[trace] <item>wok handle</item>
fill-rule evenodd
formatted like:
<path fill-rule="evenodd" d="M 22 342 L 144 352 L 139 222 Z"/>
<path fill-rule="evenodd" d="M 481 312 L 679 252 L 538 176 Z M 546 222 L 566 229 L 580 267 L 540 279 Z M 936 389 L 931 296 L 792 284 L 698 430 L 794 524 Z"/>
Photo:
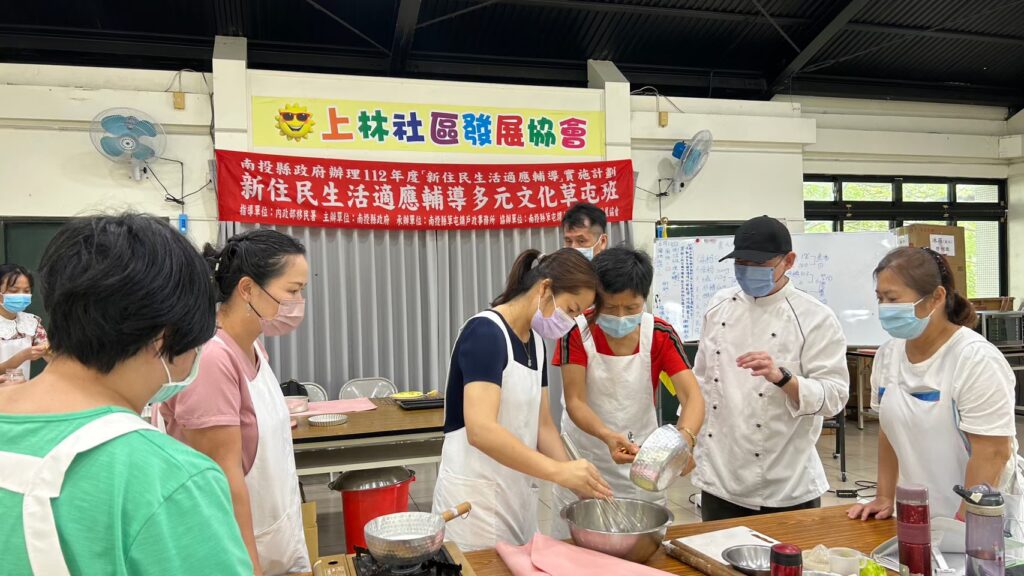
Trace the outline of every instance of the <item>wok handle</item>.
<path fill-rule="evenodd" d="M 467 515 L 470 511 L 472 507 L 469 502 L 464 502 L 451 509 L 447 510 L 442 513 L 443 520 L 447 523 L 455 518 Z"/>

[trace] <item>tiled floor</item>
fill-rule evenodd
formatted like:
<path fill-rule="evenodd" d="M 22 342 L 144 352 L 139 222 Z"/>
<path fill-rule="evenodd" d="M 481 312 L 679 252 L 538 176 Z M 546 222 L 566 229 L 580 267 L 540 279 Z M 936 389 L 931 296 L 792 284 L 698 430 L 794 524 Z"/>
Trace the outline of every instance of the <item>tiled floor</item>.
<path fill-rule="evenodd" d="M 839 460 L 832 457 L 835 441 L 835 435 L 823 435 L 818 443 L 818 450 L 832 488 L 856 488 L 856 481 L 875 481 L 877 469 L 876 455 L 877 447 L 878 425 L 876 421 L 868 421 L 864 431 L 858 430 L 854 421 L 849 421 L 847 428 L 847 483 L 840 482 Z M 341 498 L 326 487 L 328 480 L 326 476 L 303 477 L 306 497 L 317 502 L 321 554 L 326 555 L 343 553 L 345 546 L 343 521 L 341 511 Z M 688 501 L 697 491 L 686 477 L 675 482 L 669 489 L 670 508 L 673 512 L 677 523 L 700 522 L 699 515 L 693 504 Z M 435 468 L 431 466 L 415 466 L 417 480 L 413 483 L 410 494 L 409 510 L 430 511 L 435 478 Z M 541 488 L 539 517 L 541 530 L 549 533 L 551 524 L 550 486 Z M 849 499 L 839 499 L 830 493 L 822 497 L 822 506 L 829 506 L 855 503 Z M 1024 436 L 1024 418 L 1018 417 L 1018 436 Z M 865 495 L 871 495 L 873 491 L 865 491 Z"/>

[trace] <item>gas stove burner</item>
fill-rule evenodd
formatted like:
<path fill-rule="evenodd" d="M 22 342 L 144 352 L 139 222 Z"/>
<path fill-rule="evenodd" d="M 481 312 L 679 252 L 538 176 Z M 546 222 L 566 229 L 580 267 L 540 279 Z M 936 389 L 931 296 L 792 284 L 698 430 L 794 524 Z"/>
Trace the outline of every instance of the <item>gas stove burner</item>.
<path fill-rule="evenodd" d="M 462 572 L 462 565 L 454 563 L 451 556 L 445 548 L 441 548 L 435 556 L 423 563 L 414 566 L 397 568 L 389 567 L 378 562 L 367 549 L 356 546 L 353 561 L 355 568 L 356 576 L 460 576 Z"/>

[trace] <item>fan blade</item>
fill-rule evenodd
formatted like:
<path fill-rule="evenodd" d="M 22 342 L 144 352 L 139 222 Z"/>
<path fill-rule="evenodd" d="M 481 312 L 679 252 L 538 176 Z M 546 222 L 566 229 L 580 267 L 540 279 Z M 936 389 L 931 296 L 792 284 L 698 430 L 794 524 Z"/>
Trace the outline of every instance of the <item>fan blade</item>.
<path fill-rule="evenodd" d="M 705 155 L 702 151 L 695 149 L 685 158 L 685 171 L 690 174 L 695 174 L 702 166 Z"/>
<path fill-rule="evenodd" d="M 142 134 L 151 137 L 157 137 L 157 131 L 153 125 L 153 124 L 147 121 L 135 118 L 133 122 L 130 123 L 131 128 L 135 129 Z"/>
<path fill-rule="evenodd" d="M 140 130 L 136 127 L 127 127 L 123 135 L 130 136 L 137 141 L 141 141 L 142 138 L 147 135 L 144 131 Z"/>
<path fill-rule="evenodd" d="M 112 116 L 107 116 L 100 120 L 100 124 L 104 129 L 105 131 L 114 136 L 119 136 L 125 134 L 129 129 L 126 122 L 126 117 L 122 115 L 110 115 Z"/>
<path fill-rule="evenodd" d="M 100 139 L 101 149 L 109 156 L 115 158 L 120 157 L 124 152 L 119 143 L 119 137 L 105 136 Z"/>
<path fill-rule="evenodd" d="M 145 161 L 155 156 L 155 151 L 150 147 L 140 142 L 137 147 L 135 151 L 132 153 L 132 157 L 137 160 Z"/>

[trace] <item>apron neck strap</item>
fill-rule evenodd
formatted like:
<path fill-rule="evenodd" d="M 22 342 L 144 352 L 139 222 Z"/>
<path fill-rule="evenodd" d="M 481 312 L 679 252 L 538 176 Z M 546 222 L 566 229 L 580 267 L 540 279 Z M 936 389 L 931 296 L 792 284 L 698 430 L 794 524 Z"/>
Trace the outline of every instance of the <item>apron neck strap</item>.
<path fill-rule="evenodd" d="M 26 550 L 33 573 L 57 576 L 68 576 L 69 572 L 64 560 L 50 500 L 59 497 L 66 472 L 77 455 L 86 452 L 111 440 L 134 431 L 153 428 L 137 415 L 124 412 L 116 412 L 96 419 L 83 426 L 64 439 L 44 457 L 40 458 L 7 452 L 0 452 L 0 487 L 23 494 L 23 521 Z"/>

